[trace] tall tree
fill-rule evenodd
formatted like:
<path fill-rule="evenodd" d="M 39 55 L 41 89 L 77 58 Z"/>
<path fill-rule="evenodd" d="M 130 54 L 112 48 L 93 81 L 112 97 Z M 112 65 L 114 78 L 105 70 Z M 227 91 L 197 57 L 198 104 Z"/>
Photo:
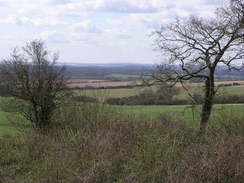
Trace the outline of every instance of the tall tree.
<path fill-rule="evenodd" d="M 60 101 L 64 97 L 63 92 L 66 87 L 66 81 L 64 75 L 65 67 L 56 66 L 56 62 L 59 56 L 56 54 L 51 55 L 46 48 L 44 42 L 39 40 L 35 40 L 27 43 L 20 49 L 15 49 L 8 60 L 4 60 L 0 67 L 1 82 L 1 86 L 3 86 L 8 93 L 8 95 L 22 100 L 26 105 L 19 107 L 18 111 L 27 119 L 33 123 L 36 127 L 41 128 L 45 128 L 50 124 L 52 116 Z"/>
<path fill-rule="evenodd" d="M 204 132 L 210 117 L 212 109 L 214 96 L 216 95 L 217 90 L 215 86 L 215 73 L 218 65 L 226 65 L 230 70 L 239 69 L 244 57 L 244 0 L 232 0 L 228 6 L 219 8 L 217 9 L 214 17 L 205 18 L 201 18 L 194 16 L 190 17 L 185 20 L 176 19 L 176 21 L 156 31 L 156 41 L 157 49 L 162 52 L 164 58 L 168 60 L 167 64 L 163 64 L 159 65 L 157 71 L 151 75 L 155 83 L 170 82 L 174 83 L 197 79 L 201 80 L 205 82 L 205 87 L 204 102 L 202 108 L 200 127 L 201 132 Z"/>

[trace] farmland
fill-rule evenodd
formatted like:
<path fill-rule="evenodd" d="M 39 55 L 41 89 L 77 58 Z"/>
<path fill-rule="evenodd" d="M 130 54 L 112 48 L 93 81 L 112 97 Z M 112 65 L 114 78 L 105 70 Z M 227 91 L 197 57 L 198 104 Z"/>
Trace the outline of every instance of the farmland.
<path fill-rule="evenodd" d="M 20 4 L 14 1 L 0 0 L 2 26 L 0 38 L 2 43 L 0 66 L 0 183 L 215 183 L 243 183 L 244 175 L 244 0 L 228 0 L 223 2 L 197 1 L 188 0 L 184 1 L 117 0 L 77 0 L 34 2 L 26 0 Z"/>
<path fill-rule="evenodd" d="M 106 106 L 105 104 L 105 108 L 106 108 L 116 113 L 123 118 L 134 118 L 138 119 L 142 118 L 150 120 L 153 119 L 157 119 L 163 116 L 167 116 L 179 120 L 192 126 L 198 126 L 199 124 L 201 108 L 200 106 L 192 106 L 182 105 L 176 106 L 178 105 L 156 106 Z M 212 117 L 212 120 L 216 120 L 221 118 L 221 116 L 233 116 L 244 117 L 244 105 L 240 104 L 241 105 L 215 105 Z M 2 112 L 0 110 L 0 135 L 10 134 L 15 134 L 19 132 L 22 128 L 27 126 L 22 125 L 16 128 L 16 124 L 13 124 L 10 119 L 14 118 L 10 113 Z M 99 95 L 107 97 L 115 97 L 130 96 L 138 93 L 141 89 L 114 89 L 109 91 L 105 90 L 92 91 L 86 94 L 94 97 L 98 97 Z M 226 92 L 233 92 L 237 94 L 241 94 L 244 88 L 238 87 L 236 88 L 228 88 Z M 187 93 L 180 93 L 179 97 L 187 97 Z"/>
<path fill-rule="evenodd" d="M 190 124 L 197 125 L 199 121 L 200 117 L 200 106 L 193 108 L 190 106 L 112 106 L 113 111 L 120 114 L 121 116 L 128 117 L 134 117 L 134 118 L 143 116 L 150 119 L 159 117 L 166 114 L 177 118 Z M 101 89 L 87 90 L 77 91 L 78 95 L 83 95 L 93 97 L 99 99 L 101 102 L 110 97 L 115 98 L 127 97 L 136 95 L 145 90 L 149 90 L 151 88 L 145 87 L 139 87 L 135 88 L 111 89 Z M 244 116 L 244 105 L 215 105 L 214 116 L 213 114 L 212 119 L 216 119 L 223 113 L 227 114 L 232 115 Z M 9 113 L 4 112 L 0 111 L 0 135 L 7 134 L 15 134 L 20 129 L 16 130 L 16 125 L 11 124 L 13 123 L 9 121 Z M 244 86 L 238 86 L 236 87 L 223 87 L 219 89 L 219 95 L 233 94 L 234 95 L 240 95 L 244 94 Z M 189 99 L 187 92 L 181 88 L 179 94 L 174 97 L 181 99 Z M 202 87 L 191 87 L 190 90 L 191 93 L 197 93 L 202 92 Z M 88 83 L 95 82 L 95 81 L 88 80 Z M 157 88 L 153 87 L 151 89 L 154 90 Z"/>
<path fill-rule="evenodd" d="M 119 89 L 105 89 L 85 90 L 79 91 L 79 94 L 98 98 L 102 98 L 102 99 L 110 97 L 115 98 L 127 97 L 131 96 L 136 95 L 145 90 L 146 89 L 151 89 L 148 87 L 137 87 L 139 88 Z M 244 94 L 244 87 L 242 86 L 238 86 L 240 87 L 223 87 L 219 89 L 218 93 L 221 95 L 228 94 L 239 95 Z M 184 89 L 181 88 L 181 90 L 179 94 L 178 93 L 177 98 L 184 99 L 188 99 L 189 97 L 187 93 Z M 201 87 L 193 87 L 188 90 L 192 93 L 196 92 L 197 93 L 198 93 L 203 91 Z M 156 87 L 152 87 L 153 91 L 155 88 Z"/>
<path fill-rule="evenodd" d="M 113 106 L 113 110 L 120 114 L 121 116 L 139 118 L 143 118 L 154 119 L 167 116 L 176 119 L 180 120 L 190 125 L 197 126 L 199 122 L 200 118 L 201 107 L 199 106 L 191 107 L 193 106 Z M 243 117 L 244 119 L 244 105 L 240 104 L 242 105 L 216 105 L 215 104 L 213 113 L 211 121 L 212 120 L 216 120 L 220 119 L 224 116 L 234 116 Z"/>

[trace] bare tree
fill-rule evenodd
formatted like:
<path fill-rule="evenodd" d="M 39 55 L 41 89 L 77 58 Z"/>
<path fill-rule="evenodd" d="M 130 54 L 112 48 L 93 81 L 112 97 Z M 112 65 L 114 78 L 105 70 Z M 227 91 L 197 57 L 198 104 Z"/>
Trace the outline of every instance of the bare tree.
<path fill-rule="evenodd" d="M 163 54 L 164 58 L 168 60 L 167 64 L 159 65 L 156 72 L 151 75 L 155 83 L 170 82 L 174 84 L 178 82 L 184 83 L 184 81 L 197 80 L 205 81 L 205 91 L 200 124 L 201 133 L 205 131 L 208 121 L 210 117 L 213 104 L 213 100 L 217 90 L 215 86 L 215 72 L 218 65 L 226 65 L 231 70 L 235 69 L 236 70 L 240 69 L 244 56 L 244 0 L 234 0 L 226 7 L 218 8 L 214 17 L 208 18 L 189 17 L 187 20 L 181 20 L 177 19 L 174 23 L 170 24 L 166 27 L 160 28 L 162 29 L 156 32 L 156 43 L 157 47 Z"/>
<path fill-rule="evenodd" d="M 56 54 L 51 55 L 47 50 L 43 41 L 35 40 L 28 43 L 20 50 L 16 49 L 11 53 L 10 59 L 4 60 L 0 67 L 1 82 L 1 86 L 4 86 L 5 90 L 9 95 L 22 100 L 26 105 L 18 107 L 19 112 L 27 119 L 33 123 L 36 127 L 41 128 L 45 128 L 50 124 L 53 113 L 58 106 L 61 99 L 64 97 L 63 92 L 66 87 L 66 81 L 64 75 L 65 68 L 56 66 L 56 62 L 59 56 Z"/>

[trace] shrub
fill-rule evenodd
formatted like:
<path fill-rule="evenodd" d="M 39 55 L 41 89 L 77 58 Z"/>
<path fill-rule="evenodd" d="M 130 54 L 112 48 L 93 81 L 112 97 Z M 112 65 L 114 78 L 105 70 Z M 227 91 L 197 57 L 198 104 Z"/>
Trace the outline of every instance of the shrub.
<path fill-rule="evenodd" d="M 151 183 L 169 182 L 173 183 L 184 182 L 194 183 L 196 182 L 203 183 L 207 182 L 212 183 L 218 182 L 241 183 L 244 177 L 244 132 L 241 118 L 235 118 L 228 116 L 223 117 L 227 123 L 223 126 L 223 120 L 220 119 L 211 123 L 212 125 L 208 127 L 206 138 L 199 138 L 198 134 L 196 129 L 182 122 L 174 120 L 164 116 L 158 119 L 152 120 L 138 119 L 124 119 L 110 112 L 103 106 L 86 103 L 85 105 L 78 103 L 74 105 L 65 105 L 56 115 L 52 126 L 46 134 L 41 134 L 37 132 L 30 132 L 21 136 L 11 137 L 0 137 L 0 182 L 16 183 L 18 182 L 41 183 L 45 182 L 56 183 L 60 182 L 67 183 L 73 182 L 76 183 L 123 183 L 125 182 L 144 183 L 153 182 Z"/>

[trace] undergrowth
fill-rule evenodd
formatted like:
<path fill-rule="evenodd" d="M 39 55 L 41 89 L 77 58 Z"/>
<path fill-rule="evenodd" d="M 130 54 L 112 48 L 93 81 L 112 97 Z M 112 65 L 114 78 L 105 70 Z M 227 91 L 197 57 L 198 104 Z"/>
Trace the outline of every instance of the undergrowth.
<path fill-rule="evenodd" d="M 243 119 L 236 117 L 224 116 L 210 124 L 205 138 L 199 137 L 197 129 L 182 122 L 173 120 L 167 117 L 163 117 L 154 120 L 138 119 L 122 119 L 101 106 L 93 104 L 78 104 L 72 105 L 68 104 L 57 112 L 57 114 L 53 119 L 53 126 L 45 133 L 40 133 L 34 130 L 24 134 L 16 136 L 6 136 L 0 137 L 0 183 L 162 183 L 166 182 L 173 183 L 242 183 L 244 179 L 244 130 Z"/>

